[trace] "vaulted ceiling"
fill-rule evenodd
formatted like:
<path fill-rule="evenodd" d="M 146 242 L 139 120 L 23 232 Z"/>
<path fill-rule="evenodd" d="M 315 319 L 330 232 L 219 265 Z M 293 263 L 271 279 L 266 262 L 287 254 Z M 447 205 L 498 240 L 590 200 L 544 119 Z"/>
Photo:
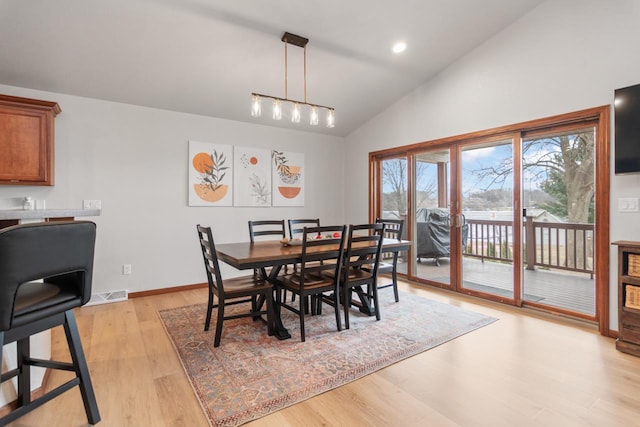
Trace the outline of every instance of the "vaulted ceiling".
<path fill-rule="evenodd" d="M 0 0 L 0 84 L 36 89 L 267 125 L 345 136 L 519 18 L 545 0 L 397 0 L 390 2 L 363 0 L 324 0 L 318 1 L 256 0 Z M 285 31 L 307 37 L 307 102 L 336 107 L 336 126 L 330 129 L 322 125 L 310 127 L 304 114 L 301 123 L 292 124 L 287 109 L 278 123 L 270 118 L 270 106 L 264 103 L 262 118 L 250 117 L 251 91 L 284 97 L 284 44 L 279 40 Z M 288 98 L 303 99 L 303 49 L 288 45 Z M 401 39 L 409 46 L 403 54 L 392 54 L 391 45 Z"/>

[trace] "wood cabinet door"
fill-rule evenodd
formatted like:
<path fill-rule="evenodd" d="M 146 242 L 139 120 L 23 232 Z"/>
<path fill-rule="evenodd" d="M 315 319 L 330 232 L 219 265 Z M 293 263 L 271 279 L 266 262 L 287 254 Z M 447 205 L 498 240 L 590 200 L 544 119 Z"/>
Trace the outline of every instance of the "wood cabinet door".
<path fill-rule="evenodd" d="M 53 185 L 54 169 L 54 117 L 60 110 L 56 103 L 0 95 L 0 184 L 27 185 Z"/>

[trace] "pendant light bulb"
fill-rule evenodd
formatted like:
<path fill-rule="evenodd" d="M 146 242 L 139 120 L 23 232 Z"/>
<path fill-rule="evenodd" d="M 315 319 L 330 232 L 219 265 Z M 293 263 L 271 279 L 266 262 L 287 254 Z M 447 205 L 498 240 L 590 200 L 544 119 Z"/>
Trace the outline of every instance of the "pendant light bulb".
<path fill-rule="evenodd" d="M 253 117 L 261 117 L 261 99 L 258 95 L 254 95 L 252 104 L 251 115 Z"/>
<path fill-rule="evenodd" d="M 334 111 L 333 109 L 329 109 L 327 115 L 327 121 L 326 126 L 329 128 L 334 128 L 335 124 L 335 120 Z"/>
<path fill-rule="evenodd" d="M 280 101 L 276 99 L 273 104 L 273 117 L 272 115 L 273 120 L 281 120 L 282 116 L 282 110 Z"/>
<path fill-rule="evenodd" d="M 317 108 L 314 106 L 311 107 L 310 116 L 310 125 L 318 125 L 318 115 Z"/>
<path fill-rule="evenodd" d="M 300 107 L 298 103 L 295 103 L 293 109 L 292 113 L 291 120 L 293 123 L 299 123 L 301 118 L 300 109 Z"/>

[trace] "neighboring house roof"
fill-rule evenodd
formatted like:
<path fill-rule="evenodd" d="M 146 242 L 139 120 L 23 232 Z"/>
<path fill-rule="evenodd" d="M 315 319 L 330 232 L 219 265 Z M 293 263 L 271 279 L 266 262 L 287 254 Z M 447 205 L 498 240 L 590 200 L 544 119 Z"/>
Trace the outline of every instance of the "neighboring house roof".
<path fill-rule="evenodd" d="M 484 220 L 509 221 L 513 219 L 513 211 L 507 210 L 488 210 L 486 211 L 464 211 L 463 213 L 466 219 Z M 545 210 L 543 209 L 527 208 L 527 217 L 533 217 L 534 221 L 552 222 L 563 223 L 567 221 L 561 219 Z"/>
<path fill-rule="evenodd" d="M 382 218 L 387 219 L 402 219 L 399 214 L 398 211 L 383 211 L 382 214 Z"/>

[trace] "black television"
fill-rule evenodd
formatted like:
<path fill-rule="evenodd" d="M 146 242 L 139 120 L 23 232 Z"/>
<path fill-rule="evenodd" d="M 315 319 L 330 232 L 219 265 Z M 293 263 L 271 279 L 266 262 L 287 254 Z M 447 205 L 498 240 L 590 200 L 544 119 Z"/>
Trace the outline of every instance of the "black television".
<path fill-rule="evenodd" d="M 640 173 L 640 84 L 631 86 L 615 90 L 614 108 L 615 114 L 615 174 Z"/>

